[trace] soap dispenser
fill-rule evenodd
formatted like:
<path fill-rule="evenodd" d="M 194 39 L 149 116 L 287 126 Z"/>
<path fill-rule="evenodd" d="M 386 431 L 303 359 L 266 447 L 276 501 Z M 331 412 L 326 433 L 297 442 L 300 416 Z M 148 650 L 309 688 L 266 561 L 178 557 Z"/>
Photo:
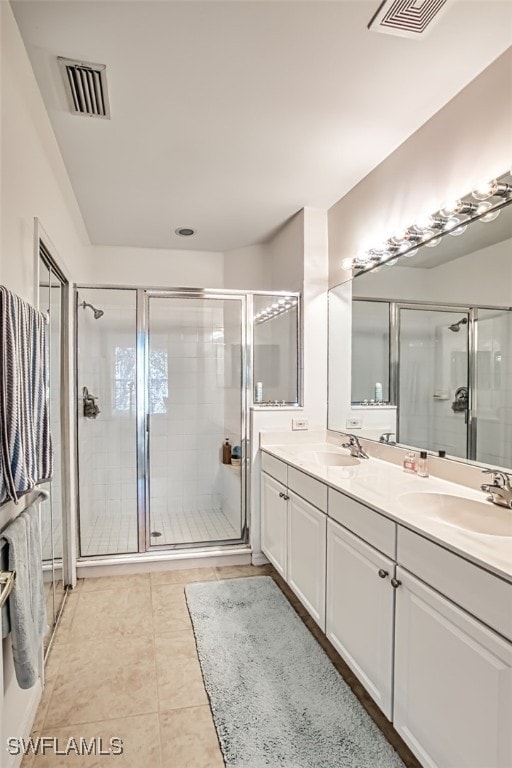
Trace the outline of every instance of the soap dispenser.
<path fill-rule="evenodd" d="M 232 448 L 227 437 L 223 445 L 222 454 L 222 464 L 231 464 L 231 456 Z"/>

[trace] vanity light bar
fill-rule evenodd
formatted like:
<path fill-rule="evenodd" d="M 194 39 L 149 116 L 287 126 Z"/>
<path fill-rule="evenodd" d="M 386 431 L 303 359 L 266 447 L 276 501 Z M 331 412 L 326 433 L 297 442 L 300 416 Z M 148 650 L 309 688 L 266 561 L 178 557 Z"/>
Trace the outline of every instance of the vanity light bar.
<path fill-rule="evenodd" d="M 384 264 L 391 266 L 395 264 L 400 256 L 413 257 L 421 246 L 436 247 L 445 235 L 459 236 L 465 232 L 468 224 L 474 221 L 489 222 L 497 218 L 501 208 L 512 200 L 512 184 L 504 182 L 500 179 L 494 179 L 481 185 L 464 197 L 443 205 L 438 211 L 422 218 L 402 232 L 394 234 L 384 242 L 355 257 L 344 258 L 341 267 L 347 271 L 357 270 L 368 271 Z M 490 198 L 501 198 L 496 201 Z"/>
<path fill-rule="evenodd" d="M 269 320 L 276 316 L 284 314 L 297 306 L 298 299 L 289 297 L 291 298 L 281 298 L 272 304 L 255 314 L 254 319 L 255 324 L 259 324 Z"/>

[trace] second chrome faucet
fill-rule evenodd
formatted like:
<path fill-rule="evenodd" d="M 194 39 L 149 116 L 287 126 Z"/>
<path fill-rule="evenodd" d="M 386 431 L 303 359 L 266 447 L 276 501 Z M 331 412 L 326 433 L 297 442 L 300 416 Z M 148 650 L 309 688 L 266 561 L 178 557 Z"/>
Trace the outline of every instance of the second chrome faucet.
<path fill-rule="evenodd" d="M 481 485 L 481 489 L 485 492 L 489 494 L 488 500 L 498 505 L 507 507 L 512 509 L 512 495 L 511 476 L 507 473 L 501 470 L 495 469 L 485 469 L 483 473 L 492 475 L 493 483 L 485 483 Z"/>
<path fill-rule="evenodd" d="M 348 442 L 342 443 L 342 447 L 346 448 L 350 451 L 350 455 L 354 457 L 359 458 L 368 459 L 369 456 L 362 447 L 360 443 L 358 438 L 354 435 L 349 433 L 340 433 L 345 435 L 348 439 Z"/>

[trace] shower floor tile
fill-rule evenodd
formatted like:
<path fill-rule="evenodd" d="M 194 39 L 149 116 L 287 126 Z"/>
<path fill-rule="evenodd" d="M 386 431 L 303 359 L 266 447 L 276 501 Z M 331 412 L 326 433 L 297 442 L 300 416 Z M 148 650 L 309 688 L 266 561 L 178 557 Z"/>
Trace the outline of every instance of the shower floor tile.
<path fill-rule="evenodd" d="M 189 511 L 176 511 L 167 509 L 153 512 L 151 516 L 151 531 L 162 535 L 151 537 L 151 545 L 172 545 L 198 542 L 221 541 L 240 538 L 240 529 L 236 529 L 221 509 Z M 80 550 L 81 556 L 89 556 L 109 554 L 129 553 L 137 551 L 137 522 L 135 513 L 111 513 L 106 512 L 81 521 L 81 541 Z"/>
<path fill-rule="evenodd" d="M 209 509 L 211 510 L 183 511 L 175 512 L 171 510 L 154 512 L 151 516 L 151 532 L 160 532 L 162 536 L 151 536 L 151 543 L 156 545 L 161 544 L 179 544 L 191 542 L 218 541 L 240 538 L 240 530 L 236 530 L 223 511 L 219 509 Z"/>

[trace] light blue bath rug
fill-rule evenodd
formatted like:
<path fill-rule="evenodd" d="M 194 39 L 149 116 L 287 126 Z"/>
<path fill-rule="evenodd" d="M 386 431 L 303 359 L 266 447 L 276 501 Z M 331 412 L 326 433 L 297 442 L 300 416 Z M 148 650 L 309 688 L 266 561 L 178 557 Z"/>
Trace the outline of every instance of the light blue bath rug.
<path fill-rule="evenodd" d="M 187 585 L 186 597 L 194 629 L 201 668 L 226 766 L 230 768 L 404 768 L 404 764 L 338 673 L 323 650 L 298 616 L 272 578 L 264 576 Z"/>

